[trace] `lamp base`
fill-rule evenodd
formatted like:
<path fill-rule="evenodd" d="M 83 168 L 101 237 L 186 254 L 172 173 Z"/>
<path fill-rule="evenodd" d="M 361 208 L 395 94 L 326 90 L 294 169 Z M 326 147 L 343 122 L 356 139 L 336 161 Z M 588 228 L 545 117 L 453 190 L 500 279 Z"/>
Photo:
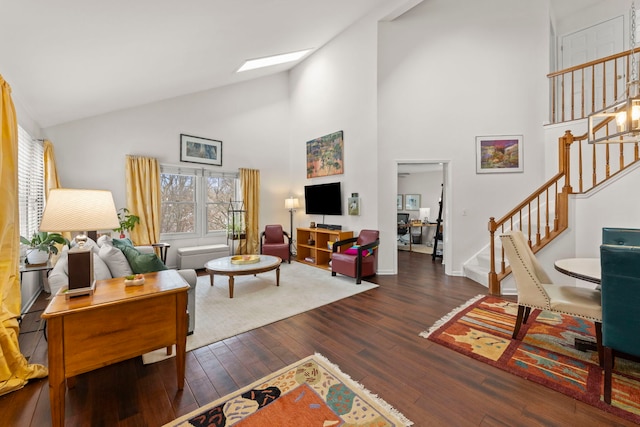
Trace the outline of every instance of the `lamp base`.
<path fill-rule="evenodd" d="M 89 295 L 90 296 L 94 294 L 96 282 L 93 280 L 90 286 L 72 289 L 65 287 L 61 288 L 58 293 L 60 295 L 64 295 L 67 299 L 79 296 Z"/>

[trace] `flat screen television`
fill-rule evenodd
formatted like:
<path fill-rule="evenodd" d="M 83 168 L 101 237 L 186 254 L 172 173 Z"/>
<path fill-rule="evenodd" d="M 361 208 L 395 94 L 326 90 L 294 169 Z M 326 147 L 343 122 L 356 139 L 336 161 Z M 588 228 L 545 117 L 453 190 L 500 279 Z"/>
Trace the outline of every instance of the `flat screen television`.
<path fill-rule="evenodd" d="M 306 214 L 333 215 L 342 215 L 342 207 L 341 184 L 340 182 L 333 182 L 335 183 L 330 183 L 305 186 L 305 210 Z"/>

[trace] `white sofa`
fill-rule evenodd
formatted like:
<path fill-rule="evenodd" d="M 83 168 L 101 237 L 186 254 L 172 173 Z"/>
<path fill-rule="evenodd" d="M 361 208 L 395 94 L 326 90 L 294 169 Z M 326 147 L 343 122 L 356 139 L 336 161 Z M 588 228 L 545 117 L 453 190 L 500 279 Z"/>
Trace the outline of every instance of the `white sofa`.
<path fill-rule="evenodd" d="M 97 243 L 89 238 L 86 244 L 93 252 L 94 280 L 102 280 L 135 274 L 123 251 L 114 246 L 108 236 L 101 236 Z M 53 296 L 63 287 L 68 286 L 68 248 L 65 247 L 48 277 L 49 290 Z M 197 275 L 194 269 L 182 269 L 177 271 L 191 287 L 188 291 L 188 311 L 189 315 L 188 328 L 188 334 L 193 333 L 195 322 L 195 294 L 197 279 Z M 136 246 L 135 249 L 146 259 L 161 269 L 166 268 L 160 259 L 156 256 L 152 246 Z"/>

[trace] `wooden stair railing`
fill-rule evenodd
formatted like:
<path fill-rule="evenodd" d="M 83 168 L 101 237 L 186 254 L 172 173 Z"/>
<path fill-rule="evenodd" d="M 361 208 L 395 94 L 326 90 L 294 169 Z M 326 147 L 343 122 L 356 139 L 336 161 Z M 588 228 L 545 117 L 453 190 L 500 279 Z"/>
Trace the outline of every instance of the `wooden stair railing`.
<path fill-rule="evenodd" d="M 638 143 L 614 144 L 587 144 L 587 134 L 575 138 L 568 130 L 559 140 L 559 172 L 508 213 L 496 221 L 494 217 L 490 218 L 488 225 L 490 236 L 490 270 L 488 274 L 489 294 L 494 295 L 501 295 L 501 280 L 510 273 L 510 268 L 506 265 L 504 250 L 500 251 L 499 260 L 500 268 L 496 271 L 496 232 L 502 233 L 514 229 L 519 229 L 527 236 L 530 247 L 535 254 L 568 228 L 569 195 L 585 193 L 611 179 L 640 160 Z M 618 158 L 618 163 L 610 161 L 615 154 Z M 590 182 L 585 179 L 586 172 L 591 174 Z M 576 177 L 571 174 L 572 168 L 577 169 Z M 590 171 L 585 172 L 585 165 L 590 165 Z M 579 189 L 574 192 L 572 182 Z"/>
<path fill-rule="evenodd" d="M 558 123 L 586 118 L 590 114 L 611 105 L 623 95 L 627 94 L 627 86 L 631 77 L 632 54 L 638 57 L 638 50 L 629 50 L 583 64 L 548 74 L 551 94 L 550 101 L 550 123 Z"/>

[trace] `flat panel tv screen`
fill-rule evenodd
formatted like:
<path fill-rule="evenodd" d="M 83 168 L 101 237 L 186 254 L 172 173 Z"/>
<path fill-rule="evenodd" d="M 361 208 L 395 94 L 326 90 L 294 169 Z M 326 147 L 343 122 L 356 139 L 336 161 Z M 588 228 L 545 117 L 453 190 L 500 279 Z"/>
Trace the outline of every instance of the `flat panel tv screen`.
<path fill-rule="evenodd" d="M 306 214 L 333 215 L 342 215 L 342 206 L 341 185 L 340 181 L 339 182 L 331 183 L 305 186 L 305 210 Z"/>

